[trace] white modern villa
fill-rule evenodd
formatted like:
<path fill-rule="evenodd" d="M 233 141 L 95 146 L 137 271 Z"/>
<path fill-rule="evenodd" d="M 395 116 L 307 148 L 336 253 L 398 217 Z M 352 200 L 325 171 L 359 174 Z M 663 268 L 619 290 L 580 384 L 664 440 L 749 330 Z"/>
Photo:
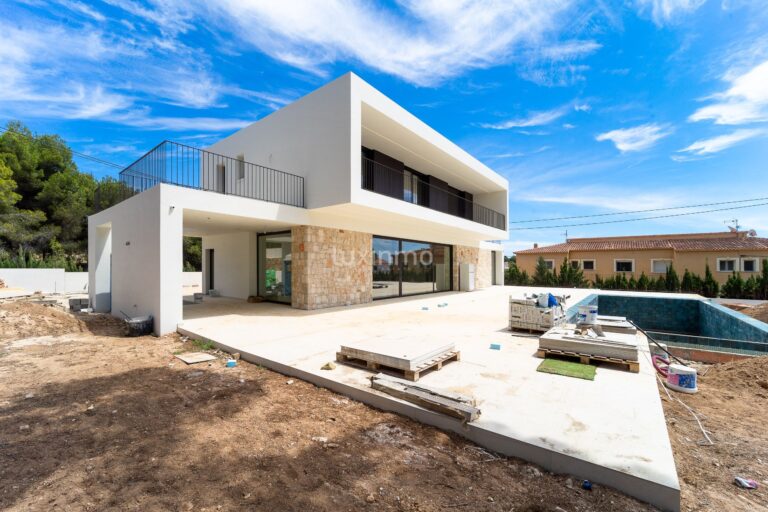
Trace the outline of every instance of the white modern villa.
<path fill-rule="evenodd" d="M 152 314 L 157 335 L 174 331 L 183 319 L 183 236 L 203 237 L 203 292 L 243 300 L 255 296 L 305 310 L 365 303 L 380 299 L 451 290 L 472 290 L 503 283 L 503 258 L 500 244 L 489 242 L 507 239 L 508 181 L 497 174 L 351 72 L 203 150 L 166 140 L 121 172 L 120 180 L 128 194 L 124 201 L 89 217 L 89 289 L 94 310 L 133 317 Z"/>

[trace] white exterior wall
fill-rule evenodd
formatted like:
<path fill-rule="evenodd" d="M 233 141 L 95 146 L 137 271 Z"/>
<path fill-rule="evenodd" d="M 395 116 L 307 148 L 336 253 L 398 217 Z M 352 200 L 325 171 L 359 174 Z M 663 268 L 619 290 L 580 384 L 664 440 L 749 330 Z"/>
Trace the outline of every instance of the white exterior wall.
<path fill-rule="evenodd" d="M 111 311 L 116 317 L 125 314 L 132 317 L 151 315 L 155 316 L 155 333 L 160 334 L 174 331 L 182 316 L 182 240 L 183 226 L 181 209 L 172 208 L 168 187 L 158 186 L 139 194 L 89 218 L 89 295 L 96 311 Z"/>
<path fill-rule="evenodd" d="M 214 286 L 221 296 L 234 298 L 245 299 L 250 295 L 257 295 L 256 284 L 257 275 L 256 238 L 256 233 L 244 232 L 202 237 L 203 261 L 203 290 L 207 291 L 208 283 L 207 279 L 208 273 L 206 251 L 210 249 L 214 249 Z"/>
<path fill-rule="evenodd" d="M 208 148 L 211 152 L 233 157 L 243 154 L 246 161 L 305 177 L 305 204 L 307 208 L 318 208 L 330 205 L 350 202 L 350 164 L 353 150 L 350 139 L 351 126 L 350 111 L 350 87 L 351 75 L 348 74 L 246 127 Z M 355 149 L 359 160 L 359 144 Z M 228 168 L 228 173 L 237 171 Z"/>
<path fill-rule="evenodd" d="M 288 230 L 292 226 L 308 225 L 477 248 L 483 240 L 507 239 L 506 227 L 499 229 L 362 189 L 360 162 L 365 115 L 368 133 L 378 129 L 374 138 L 382 147 L 376 148 L 407 163 L 407 154 L 419 161 L 413 167 L 473 194 L 477 203 L 507 215 L 508 182 L 427 125 L 353 74 L 348 74 L 211 146 L 209 151 L 234 158 L 242 154 L 245 161 L 304 177 L 305 208 L 162 184 L 89 218 L 89 285 L 92 303 L 97 310 L 136 316 L 154 314 L 156 333 L 172 332 L 182 319 L 182 233 L 204 237 L 204 248 L 215 248 L 214 285 L 222 295 L 243 298 L 256 293 L 256 232 Z M 231 192 L 255 189 L 247 168 L 243 181 L 233 180 L 238 170 L 236 161 L 225 178 Z M 280 185 L 271 184 L 269 190 L 280 192 Z"/>
<path fill-rule="evenodd" d="M 64 274 L 65 286 L 66 293 L 88 293 L 88 272 L 65 272 Z"/>
<path fill-rule="evenodd" d="M 185 271 L 182 275 L 182 282 L 184 287 L 202 287 L 202 280 L 203 272 L 195 272 Z"/>

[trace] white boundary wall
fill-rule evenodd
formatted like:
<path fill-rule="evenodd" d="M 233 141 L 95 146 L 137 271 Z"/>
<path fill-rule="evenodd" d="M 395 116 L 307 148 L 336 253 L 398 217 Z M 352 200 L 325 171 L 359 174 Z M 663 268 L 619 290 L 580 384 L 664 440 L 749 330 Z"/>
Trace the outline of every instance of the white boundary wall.
<path fill-rule="evenodd" d="M 88 272 L 67 272 L 63 269 L 18 269 L 0 268 L 0 277 L 8 288 L 20 288 L 31 293 L 38 291 L 46 293 L 74 293 L 78 292 L 87 293 L 88 289 Z"/>
<path fill-rule="evenodd" d="M 182 275 L 182 285 L 185 287 L 193 287 L 195 286 L 202 287 L 202 272 L 191 272 L 185 271 Z"/>

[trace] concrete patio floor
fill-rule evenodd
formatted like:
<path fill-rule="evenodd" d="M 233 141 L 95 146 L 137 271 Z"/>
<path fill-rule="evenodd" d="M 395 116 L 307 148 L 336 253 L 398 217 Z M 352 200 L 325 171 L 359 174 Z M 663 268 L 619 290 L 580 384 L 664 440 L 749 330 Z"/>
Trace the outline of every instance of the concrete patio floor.
<path fill-rule="evenodd" d="M 326 387 L 381 409 L 397 412 L 434 426 L 459 433 L 486 448 L 537 463 L 550 471 L 569 474 L 613 487 L 666 510 L 680 510 L 679 486 L 655 374 L 651 364 L 646 340 L 642 340 L 639 375 L 612 366 L 599 366 L 595 380 L 590 381 L 536 372 L 541 360 L 535 357 L 538 337 L 510 333 L 508 329 L 508 296 L 523 296 L 523 287 L 495 287 L 469 293 L 452 292 L 381 301 L 365 305 L 313 311 L 305 311 L 271 303 L 249 304 L 239 300 L 206 297 L 203 304 L 185 305 L 179 332 L 196 338 L 209 340 L 249 361 Z M 478 421 L 466 424 L 370 389 L 371 372 L 339 364 L 334 371 L 321 371 L 322 364 L 333 360 L 341 344 L 377 340 L 384 344 L 397 340 L 426 340 L 456 343 L 462 358 L 422 377 L 419 383 L 474 396 L 482 413 Z M 590 290 L 568 290 L 570 306 L 589 294 Z M 503 345 L 500 351 L 488 349 L 491 342 Z"/>

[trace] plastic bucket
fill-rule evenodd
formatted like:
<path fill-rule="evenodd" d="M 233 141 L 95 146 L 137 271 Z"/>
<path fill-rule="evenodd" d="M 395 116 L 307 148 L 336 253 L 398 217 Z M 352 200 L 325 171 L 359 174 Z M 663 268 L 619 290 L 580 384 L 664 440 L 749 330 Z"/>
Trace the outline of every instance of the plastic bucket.
<path fill-rule="evenodd" d="M 595 324 L 597 320 L 598 310 L 598 305 L 587 305 L 585 306 L 578 306 L 578 312 L 577 323 L 582 324 L 586 324 L 591 325 Z"/>
<path fill-rule="evenodd" d="M 676 391 L 692 394 L 698 392 L 697 383 L 697 371 L 693 368 L 688 367 L 680 364 L 670 364 L 667 370 L 668 371 L 666 383 L 665 383 L 667 387 Z"/>

